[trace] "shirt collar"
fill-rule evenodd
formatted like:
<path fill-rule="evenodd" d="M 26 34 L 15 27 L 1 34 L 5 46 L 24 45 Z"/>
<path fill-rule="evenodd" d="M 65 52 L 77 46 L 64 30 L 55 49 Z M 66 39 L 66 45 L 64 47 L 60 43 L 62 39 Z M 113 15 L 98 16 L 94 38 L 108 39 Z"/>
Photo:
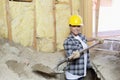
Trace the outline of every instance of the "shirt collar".
<path fill-rule="evenodd" d="M 74 36 L 71 32 L 70 35 L 69 34 L 68 38 L 74 38 Z M 81 33 L 79 33 L 78 36 L 81 36 Z"/>

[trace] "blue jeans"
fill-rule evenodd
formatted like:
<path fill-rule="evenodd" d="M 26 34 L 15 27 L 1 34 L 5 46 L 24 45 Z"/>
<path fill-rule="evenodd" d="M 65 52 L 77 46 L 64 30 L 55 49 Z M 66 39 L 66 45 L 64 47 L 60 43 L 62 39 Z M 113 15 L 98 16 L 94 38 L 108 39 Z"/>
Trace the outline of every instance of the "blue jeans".
<path fill-rule="evenodd" d="M 85 78 L 80 78 L 77 80 L 83 80 Z"/>

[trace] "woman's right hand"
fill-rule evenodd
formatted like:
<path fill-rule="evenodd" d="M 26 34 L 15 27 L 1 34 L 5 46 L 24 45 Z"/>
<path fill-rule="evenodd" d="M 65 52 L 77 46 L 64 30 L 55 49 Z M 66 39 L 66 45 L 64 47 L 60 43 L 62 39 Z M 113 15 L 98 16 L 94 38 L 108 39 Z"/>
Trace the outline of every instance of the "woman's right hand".
<path fill-rule="evenodd" d="M 69 57 L 68 56 L 69 60 L 73 60 L 79 58 L 80 57 L 80 53 L 77 49 L 77 51 L 73 51 L 73 52 Z"/>

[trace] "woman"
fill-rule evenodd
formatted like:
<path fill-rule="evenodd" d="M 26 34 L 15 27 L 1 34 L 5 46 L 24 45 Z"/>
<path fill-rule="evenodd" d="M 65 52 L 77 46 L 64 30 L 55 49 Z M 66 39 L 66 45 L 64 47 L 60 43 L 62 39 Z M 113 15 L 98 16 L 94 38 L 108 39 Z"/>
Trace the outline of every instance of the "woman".
<path fill-rule="evenodd" d="M 86 37 L 80 33 L 80 30 L 83 25 L 82 18 L 78 15 L 72 15 L 69 20 L 70 34 L 64 42 L 64 48 L 66 52 L 66 56 L 71 60 L 74 60 L 71 62 L 69 62 L 66 68 L 66 73 L 65 71 L 66 79 L 67 80 L 83 80 L 83 79 L 86 75 L 87 68 L 90 67 L 91 67 L 90 64 L 89 55 L 89 51 L 84 52 L 84 54 L 80 55 L 79 52 L 83 49 L 88 47 L 86 43 L 88 42 L 86 41 L 90 41 L 97 40 L 93 38 L 89 39 L 86 39 Z"/>

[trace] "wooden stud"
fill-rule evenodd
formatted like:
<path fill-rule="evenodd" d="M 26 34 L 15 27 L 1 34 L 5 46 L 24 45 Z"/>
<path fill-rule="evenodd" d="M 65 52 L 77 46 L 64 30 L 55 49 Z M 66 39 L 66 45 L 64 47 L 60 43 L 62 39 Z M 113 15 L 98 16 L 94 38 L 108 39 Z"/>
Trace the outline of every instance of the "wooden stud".
<path fill-rule="evenodd" d="M 83 19 L 84 15 L 84 0 L 80 0 L 80 8 L 79 13 L 82 17 Z"/>
<path fill-rule="evenodd" d="M 92 0 L 87 1 L 89 0 L 81 0 L 80 3 L 80 15 L 82 16 L 83 20 L 84 27 L 82 27 L 82 33 L 88 37 L 91 37 L 92 35 Z"/>
<path fill-rule="evenodd" d="M 53 22 L 54 26 L 54 44 L 53 42 L 54 46 L 54 51 L 56 51 L 57 50 L 56 45 L 56 9 L 55 4 L 55 0 L 53 0 L 53 14 L 54 24 Z"/>
<path fill-rule="evenodd" d="M 8 30 L 8 40 L 11 41 L 12 41 L 12 33 L 11 24 L 11 20 L 9 7 L 9 0 L 6 0 L 6 17 Z"/>
<path fill-rule="evenodd" d="M 64 1 L 63 2 L 61 1 L 55 1 L 55 4 L 65 4 L 69 5 L 69 3 Z"/>
<path fill-rule="evenodd" d="M 72 10 L 73 12 L 72 7 L 72 0 L 69 0 L 70 6 L 70 12 L 72 16 Z"/>
<path fill-rule="evenodd" d="M 86 37 L 89 37 L 87 38 L 92 37 L 92 0 L 80 0 L 80 15 L 81 15 L 83 19 L 83 22 L 84 26 L 83 24 L 84 28 L 83 26 L 81 30 L 82 34 L 86 35 Z M 91 44 L 90 42 L 89 45 Z"/>
<path fill-rule="evenodd" d="M 37 49 L 37 45 L 36 34 L 36 0 L 33 1 L 34 7 L 34 23 L 33 36 L 33 48 L 36 49 Z"/>
<path fill-rule="evenodd" d="M 100 0 L 97 0 L 96 6 L 95 17 L 95 37 L 99 36 L 98 35 L 98 30 L 99 18 L 99 12 L 100 4 Z"/>

